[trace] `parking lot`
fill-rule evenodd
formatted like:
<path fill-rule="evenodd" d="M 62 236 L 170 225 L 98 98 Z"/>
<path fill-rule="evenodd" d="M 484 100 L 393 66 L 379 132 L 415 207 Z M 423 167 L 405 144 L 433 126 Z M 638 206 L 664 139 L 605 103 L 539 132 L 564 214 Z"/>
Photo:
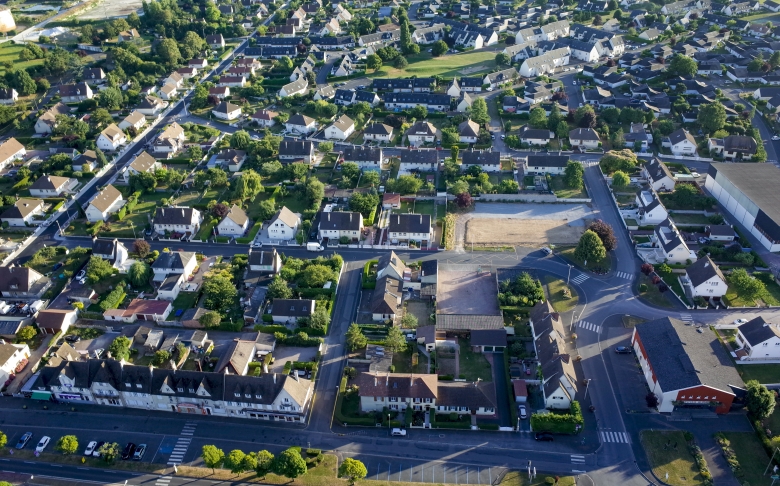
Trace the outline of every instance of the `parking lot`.
<path fill-rule="evenodd" d="M 630 346 L 631 329 L 627 329 L 623 327 L 604 327 L 606 338 L 602 341 L 604 358 L 608 368 L 612 370 L 619 391 L 618 395 L 622 401 L 623 409 L 647 411 L 645 399 L 648 391 L 640 368 L 636 367 L 636 360 L 634 354 L 619 354 L 615 352 L 615 346 Z"/>
<path fill-rule="evenodd" d="M 462 484 L 491 484 L 507 469 L 499 467 L 482 467 L 474 465 L 455 465 L 438 462 L 432 462 L 384 460 L 373 456 L 367 456 L 363 457 L 357 456 L 366 466 L 368 473 L 365 479 L 370 480 L 398 482 L 416 482 Z"/>
<path fill-rule="evenodd" d="M 288 361 L 292 361 L 307 362 L 312 360 L 315 356 L 317 351 L 317 347 L 299 347 L 277 346 L 273 353 L 274 359 L 274 363 L 270 366 L 271 370 L 269 371 L 276 373 L 283 373 L 284 364 Z"/>

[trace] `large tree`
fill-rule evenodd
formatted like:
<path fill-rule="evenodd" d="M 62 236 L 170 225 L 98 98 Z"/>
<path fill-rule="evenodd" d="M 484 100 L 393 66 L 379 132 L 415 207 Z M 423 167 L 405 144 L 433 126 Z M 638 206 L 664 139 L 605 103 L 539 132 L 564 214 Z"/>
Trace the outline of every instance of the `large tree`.
<path fill-rule="evenodd" d="M 257 473 L 260 477 L 265 477 L 268 473 L 272 471 L 274 460 L 274 455 L 266 450 L 262 450 L 257 453 L 256 460 L 257 458 L 257 464 L 255 469 Z"/>
<path fill-rule="evenodd" d="M 115 270 L 109 262 L 97 256 L 93 255 L 88 262 L 86 270 L 86 276 L 89 283 L 94 284 L 112 275 Z"/>
<path fill-rule="evenodd" d="M 109 110 L 117 110 L 121 108 L 124 103 L 122 92 L 117 88 L 109 87 L 99 92 L 98 97 L 98 104 L 103 107 Z"/>
<path fill-rule="evenodd" d="M 356 481 L 365 478 L 368 474 L 366 466 L 360 461 L 352 458 L 345 458 L 339 467 L 338 472 L 339 477 L 346 478 L 350 485 L 354 485 Z"/>
<path fill-rule="evenodd" d="M 529 115 L 529 125 L 533 128 L 542 129 L 547 127 L 548 122 L 548 118 L 545 109 L 541 107 L 537 107 L 532 109 Z"/>
<path fill-rule="evenodd" d="M 602 220 L 598 219 L 589 224 L 588 229 L 594 232 L 598 235 L 604 246 L 606 251 L 614 250 L 617 246 L 617 241 L 612 226 Z"/>
<path fill-rule="evenodd" d="M 620 188 L 627 186 L 630 182 L 630 178 L 625 172 L 621 171 L 615 171 L 612 175 L 612 186 Z"/>
<path fill-rule="evenodd" d="M 356 192 L 349 198 L 349 209 L 356 212 L 360 212 L 366 219 L 370 214 L 379 204 L 379 198 L 378 194 L 372 192 L 368 193 L 360 193 Z"/>
<path fill-rule="evenodd" d="M 367 344 L 367 339 L 360 328 L 358 324 L 352 323 L 349 328 L 346 334 L 346 340 L 347 346 L 350 351 L 354 351 L 365 348 Z"/>
<path fill-rule="evenodd" d="M 301 457 L 300 453 L 297 449 L 289 448 L 281 453 L 274 459 L 273 470 L 276 474 L 290 479 L 294 479 L 306 473 L 307 471 L 306 461 Z"/>
<path fill-rule="evenodd" d="M 775 401 L 774 394 L 764 386 L 755 380 L 751 380 L 746 383 L 747 396 L 746 397 L 746 406 L 750 414 L 757 420 L 763 420 L 773 414 L 775 406 Z"/>
<path fill-rule="evenodd" d="M 730 282 L 734 287 L 740 297 L 749 300 L 754 300 L 760 296 L 765 290 L 765 286 L 762 281 L 748 274 L 744 268 L 740 268 L 733 270 L 730 276 Z"/>
<path fill-rule="evenodd" d="M 667 72 L 674 75 L 681 76 L 693 76 L 697 73 L 698 69 L 696 61 L 690 57 L 682 54 L 675 54 L 672 58 L 667 67 Z"/>
<path fill-rule="evenodd" d="M 237 295 L 237 290 L 231 279 L 222 274 L 217 274 L 206 277 L 203 282 L 204 298 L 205 296 L 204 304 L 206 308 L 218 311 L 225 312 L 235 304 L 235 299 Z"/>
<path fill-rule="evenodd" d="M 568 161 L 564 171 L 564 181 L 567 186 L 572 189 L 581 189 L 583 185 L 584 168 L 579 161 Z"/>
<path fill-rule="evenodd" d="M 244 462 L 246 455 L 244 452 L 238 449 L 234 449 L 225 457 L 224 462 L 224 466 L 228 469 L 235 474 L 239 474 L 245 471 L 245 466 Z"/>
<path fill-rule="evenodd" d="M 725 127 L 726 117 L 726 113 L 725 108 L 719 101 L 707 104 L 702 104 L 699 108 L 697 118 L 697 122 L 705 132 L 710 134 Z"/>
<path fill-rule="evenodd" d="M 432 49 L 432 55 L 436 57 L 441 56 L 446 53 L 449 47 L 444 41 L 440 40 L 433 44 Z"/>
<path fill-rule="evenodd" d="M 288 299 L 292 297 L 292 292 L 287 281 L 281 277 L 277 275 L 268 285 L 268 297 L 272 299 L 279 298 L 284 299 Z"/>
<path fill-rule="evenodd" d="M 114 359 L 118 361 L 127 360 L 130 354 L 130 346 L 132 342 L 129 338 L 123 335 L 120 335 L 113 340 L 108 349 Z"/>
<path fill-rule="evenodd" d="M 251 142 L 250 134 L 244 130 L 240 130 L 232 134 L 230 138 L 230 147 L 234 149 L 241 150 L 246 150 Z"/>
<path fill-rule="evenodd" d="M 201 458 L 203 459 L 204 463 L 207 467 L 212 468 L 212 472 L 214 472 L 214 469 L 221 466 L 225 458 L 225 455 L 222 449 L 220 449 L 213 445 L 204 445 L 202 448 Z"/>
<path fill-rule="evenodd" d="M 152 273 L 150 266 L 145 262 L 141 261 L 137 261 L 133 263 L 128 271 L 128 276 L 132 285 L 135 287 L 142 287 L 148 284 Z"/>
<path fill-rule="evenodd" d="M 488 110 L 486 102 L 483 97 L 477 97 L 472 103 L 469 114 L 471 119 L 481 125 L 490 121 L 490 117 L 488 113 Z"/>
<path fill-rule="evenodd" d="M 600 261 L 606 257 L 606 250 L 599 236 L 593 230 L 586 230 L 581 237 L 575 250 L 574 254 L 577 259 L 585 261 L 597 262 Z"/>
<path fill-rule="evenodd" d="M 65 455 L 69 455 L 73 454 L 77 451 L 79 446 L 77 438 L 75 435 L 64 435 L 58 440 L 55 448 Z"/>
<path fill-rule="evenodd" d="M 384 346 L 389 350 L 395 352 L 400 352 L 405 350 L 407 345 L 405 337 L 399 327 L 393 326 L 388 329 L 388 333 L 385 339 Z"/>
<path fill-rule="evenodd" d="M 160 41 L 156 50 L 157 54 L 162 62 L 170 67 L 174 66 L 181 62 L 182 56 L 178 46 L 174 39 L 167 38 Z"/>

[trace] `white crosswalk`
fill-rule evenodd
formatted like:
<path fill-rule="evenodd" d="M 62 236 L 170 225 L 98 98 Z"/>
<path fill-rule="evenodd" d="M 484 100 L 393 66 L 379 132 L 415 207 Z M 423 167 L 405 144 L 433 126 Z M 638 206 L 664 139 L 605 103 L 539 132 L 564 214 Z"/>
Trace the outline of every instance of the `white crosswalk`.
<path fill-rule="evenodd" d="M 576 284 L 581 284 L 589 278 L 586 274 L 581 274 L 571 279 L 572 282 Z"/>
<path fill-rule="evenodd" d="M 629 280 L 632 278 L 632 274 L 629 274 L 631 273 L 621 271 L 617 271 L 615 275 L 616 277 Z"/>
<path fill-rule="evenodd" d="M 577 328 L 585 329 L 598 333 L 600 332 L 600 326 L 590 323 L 586 321 L 578 321 L 577 326 Z"/>
<path fill-rule="evenodd" d="M 571 454 L 571 462 L 574 464 L 584 464 L 585 462 L 585 456 L 583 455 L 577 455 Z"/>
<path fill-rule="evenodd" d="M 193 422 L 186 422 L 181 433 L 182 437 L 179 437 L 171 453 L 167 465 L 180 465 L 183 461 L 185 454 L 186 454 L 192 440 L 197 423 Z"/>
<path fill-rule="evenodd" d="M 602 442 L 617 443 L 630 443 L 630 439 L 627 433 L 623 432 L 600 431 L 599 433 Z"/>
<path fill-rule="evenodd" d="M 680 320 L 681 320 L 687 323 L 692 324 L 694 321 L 692 315 L 688 314 L 680 314 Z"/>
<path fill-rule="evenodd" d="M 155 486 L 168 486 L 172 478 L 171 476 L 162 476 L 157 479 Z"/>

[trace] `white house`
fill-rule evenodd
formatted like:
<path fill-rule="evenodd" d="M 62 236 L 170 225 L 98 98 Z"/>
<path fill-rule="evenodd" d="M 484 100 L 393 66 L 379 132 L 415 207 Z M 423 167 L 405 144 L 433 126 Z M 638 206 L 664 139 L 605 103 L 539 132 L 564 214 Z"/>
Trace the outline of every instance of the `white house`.
<path fill-rule="evenodd" d="M 316 301 L 309 299 L 286 299 L 274 298 L 272 304 L 271 316 L 274 323 L 278 323 L 291 324 L 295 323 L 300 319 L 308 319 L 314 314 L 314 310 L 316 305 Z"/>
<path fill-rule="evenodd" d="M 162 251 L 151 267 L 154 273 L 154 281 L 159 282 L 163 281 L 168 275 L 175 274 L 180 274 L 184 275 L 185 279 L 191 275 L 198 264 L 195 252 L 171 251 Z"/>
<path fill-rule="evenodd" d="M 458 127 L 459 143 L 476 143 L 479 135 L 480 128 L 478 123 L 474 121 L 469 119 L 461 123 Z"/>
<path fill-rule="evenodd" d="M 547 145 L 555 136 L 554 132 L 546 129 L 536 129 L 530 128 L 527 124 L 520 128 L 519 136 L 521 143 L 532 145 Z"/>
<path fill-rule="evenodd" d="M 116 189 L 113 185 L 109 184 L 105 188 L 98 192 L 92 200 L 88 204 L 85 210 L 87 220 L 92 223 L 99 221 L 105 221 L 113 214 L 119 211 L 125 202 L 120 191 Z"/>
<path fill-rule="evenodd" d="M 0 344 L 0 383 L 5 384 L 11 374 L 16 374 L 18 368 L 23 368 L 23 366 L 31 355 L 30 350 L 27 344 L 12 344 L 4 342 Z"/>
<path fill-rule="evenodd" d="M 592 128 L 577 128 L 569 132 L 569 141 L 572 147 L 578 147 L 586 149 L 594 149 L 598 148 L 601 142 L 597 132 Z"/>
<path fill-rule="evenodd" d="M 125 183 L 129 183 L 131 176 L 140 173 L 153 173 L 162 166 L 160 164 L 155 158 L 143 150 L 139 155 L 135 157 L 127 167 L 123 174 L 123 176 Z"/>
<path fill-rule="evenodd" d="M 421 246 L 428 246 L 433 239 L 433 228 L 431 224 L 431 215 L 423 214 L 405 214 L 393 214 L 389 216 L 388 237 L 392 243 L 403 242 L 417 242 Z"/>
<path fill-rule="evenodd" d="M 115 151 L 127 143 L 127 138 L 124 133 L 117 125 L 112 123 L 101 132 L 97 140 L 97 147 L 104 151 Z"/>
<path fill-rule="evenodd" d="M 263 109 L 259 110 L 252 115 L 252 120 L 260 126 L 263 127 L 272 127 L 276 122 L 274 119 L 279 113 Z"/>
<path fill-rule="evenodd" d="M 383 160 L 383 152 L 382 148 L 365 146 L 348 146 L 343 149 L 342 153 L 343 161 L 357 164 L 363 171 L 368 170 L 381 171 Z"/>
<path fill-rule="evenodd" d="M 671 191 L 674 189 L 676 182 L 674 176 L 665 164 L 659 158 L 653 158 L 652 160 L 647 162 L 643 167 L 641 173 L 643 179 L 646 179 L 654 191 Z"/>
<path fill-rule="evenodd" d="M 153 150 L 155 154 L 160 154 L 166 158 L 170 158 L 179 151 L 183 149 L 183 144 L 186 139 L 185 131 L 178 123 L 173 122 L 161 133 L 153 143 Z"/>
<path fill-rule="evenodd" d="M 654 191 L 644 191 L 640 190 L 636 194 L 635 200 L 637 208 L 637 218 L 641 225 L 653 225 L 660 224 L 668 218 L 668 212 L 661 202 L 657 195 Z"/>
<path fill-rule="evenodd" d="M 237 119 L 241 116 L 241 107 L 226 101 L 222 101 L 222 102 L 213 109 L 212 108 L 212 113 L 216 117 L 220 119 L 229 121 Z"/>
<path fill-rule="evenodd" d="M 366 127 L 363 132 L 363 136 L 364 140 L 369 140 L 373 141 L 389 143 L 392 141 L 393 133 L 393 127 L 382 123 L 372 123 Z"/>
<path fill-rule="evenodd" d="M 279 91 L 278 96 L 282 98 L 288 97 L 296 95 L 302 95 L 306 93 L 308 89 L 308 81 L 306 77 L 302 77 L 297 80 L 283 86 Z"/>
<path fill-rule="evenodd" d="M 687 130 L 680 128 L 672 133 L 662 141 L 662 147 L 669 148 L 674 155 L 687 155 L 692 156 L 696 155 L 697 144 L 693 136 Z"/>
<path fill-rule="evenodd" d="M 655 249 L 655 261 L 659 263 L 664 262 L 671 264 L 687 264 L 689 259 L 691 263 L 698 260 L 696 252 L 690 250 L 674 224 L 668 218 L 665 221 L 655 227 L 654 233 L 651 237 L 651 241 Z"/>
<path fill-rule="evenodd" d="M 283 163 L 293 163 L 299 161 L 310 165 L 315 159 L 314 146 L 311 141 L 284 141 L 280 143 L 278 155 L 279 160 Z"/>
<path fill-rule="evenodd" d="M 42 200 L 36 199 L 23 198 L 16 201 L 13 206 L 3 212 L 0 216 L 1 222 L 7 222 L 11 226 L 18 226 L 22 227 L 27 226 L 33 222 L 35 216 L 43 215 L 43 210 L 44 204 Z"/>
<path fill-rule="evenodd" d="M 37 134 L 51 134 L 56 124 L 56 115 L 66 115 L 70 113 L 70 107 L 69 107 L 60 101 L 41 115 L 37 120 L 34 129 Z"/>
<path fill-rule="evenodd" d="M 146 124 L 146 118 L 142 112 L 135 110 L 126 117 L 119 123 L 118 127 L 122 130 L 126 130 L 130 128 L 140 131 L 142 127 Z"/>
<path fill-rule="evenodd" d="M 46 175 L 39 177 L 29 188 L 30 196 L 43 198 L 50 197 L 56 197 L 61 195 L 78 184 L 78 180 L 64 177 Z"/>
<path fill-rule="evenodd" d="M 578 386 L 577 373 L 573 365 L 573 357 L 566 352 L 566 334 L 564 325 L 559 313 L 555 312 L 548 301 L 536 304 L 530 311 L 530 324 L 536 357 L 540 363 L 542 379 L 542 390 L 546 409 L 569 409 L 577 393 Z"/>
<path fill-rule="evenodd" d="M 160 98 L 153 96 L 145 96 L 141 102 L 136 108 L 136 112 L 137 111 L 146 116 L 155 116 L 167 107 L 168 103 Z"/>
<path fill-rule="evenodd" d="M 519 75 L 527 78 L 539 76 L 545 74 L 553 73 L 559 67 L 569 64 L 571 53 L 571 49 L 567 46 L 552 50 L 537 56 L 525 59 L 521 65 L 519 71 Z"/>
<path fill-rule="evenodd" d="M 530 155 L 526 157 L 525 166 L 525 171 L 530 175 L 542 175 L 544 174 L 559 175 L 563 174 L 567 165 L 569 160 L 569 156 L 563 155 Z"/>
<path fill-rule="evenodd" d="M 735 341 L 740 348 L 736 351 L 737 358 L 742 361 L 780 360 L 780 329 L 777 324 L 772 324 L 765 321 L 763 317 L 759 316 L 746 323 L 739 326 L 736 333 Z"/>
<path fill-rule="evenodd" d="M 355 125 L 352 119 L 345 115 L 344 114 L 325 129 L 325 139 L 332 140 L 334 139 L 343 141 L 350 137 L 355 131 Z"/>
<path fill-rule="evenodd" d="M 166 100 L 168 101 L 172 100 L 176 97 L 177 93 L 177 89 L 174 85 L 170 84 L 166 84 L 160 88 L 158 92 L 162 100 Z"/>
<path fill-rule="evenodd" d="M 122 242 L 115 238 L 101 238 L 93 237 L 92 242 L 92 255 L 99 257 L 108 262 L 115 268 L 119 269 L 121 273 L 125 273 L 133 261 L 129 259 L 129 252 Z"/>
<path fill-rule="evenodd" d="M 409 149 L 401 151 L 401 156 L 400 169 L 399 173 L 408 174 L 413 171 L 432 172 L 437 171 L 439 165 L 437 151 L 433 149 Z"/>
<path fill-rule="evenodd" d="M 690 298 L 702 297 L 706 299 L 711 298 L 722 298 L 727 292 L 728 288 L 726 279 L 719 268 L 707 255 L 685 269 L 685 275 L 681 276 L 680 278 L 685 294 Z"/>
<path fill-rule="evenodd" d="M 327 238 L 334 240 L 338 240 L 344 236 L 353 242 L 357 242 L 360 236 L 360 233 L 363 227 L 363 218 L 360 212 L 325 211 L 321 213 L 318 229 L 320 239 Z"/>
<path fill-rule="evenodd" d="M 301 224 L 301 220 L 299 216 L 291 211 L 286 207 L 282 207 L 269 221 L 266 227 L 268 233 L 268 237 L 274 240 L 293 240 L 299 229 Z"/>
<path fill-rule="evenodd" d="M 17 101 L 18 97 L 18 93 L 15 89 L 11 88 L 0 89 L 0 104 L 5 105 L 13 105 Z"/>
<path fill-rule="evenodd" d="M 201 213 L 196 209 L 188 207 L 173 206 L 167 207 L 157 208 L 153 221 L 153 227 L 155 232 L 159 234 L 169 233 L 183 235 L 194 235 L 198 230 L 203 219 Z"/>
<path fill-rule="evenodd" d="M 308 134 L 316 132 L 317 128 L 317 124 L 316 120 L 301 114 L 298 114 L 291 116 L 285 124 L 286 130 L 291 133 L 304 134 Z"/>
<path fill-rule="evenodd" d="M 419 146 L 428 143 L 434 143 L 437 137 L 438 131 L 434 125 L 426 121 L 418 121 L 407 130 L 406 134 L 409 144 L 415 146 Z"/>
<path fill-rule="evenodd" d="M 227 214 L 217 226 L 217 230 L 220 235 L 241 236 L 245 233 L 248 227 L 249 219 L 245 211 L 238 206 L 233 204 Z"/>

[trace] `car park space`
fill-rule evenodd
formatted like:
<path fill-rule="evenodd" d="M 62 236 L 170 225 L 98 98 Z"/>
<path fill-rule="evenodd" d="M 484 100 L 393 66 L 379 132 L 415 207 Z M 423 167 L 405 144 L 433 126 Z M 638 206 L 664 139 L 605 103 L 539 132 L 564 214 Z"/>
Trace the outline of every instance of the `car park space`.
<path fill-rule="evenodd" d="M 604 327 L 608 337 L 606 341 L 609 345 L 603 347 L 603 356 L 608 368 L 614 373 L 617 394 L 622 400 L 624 409 L 644 411 L 648 409 L 644 398 L 648 392 L 645 381 L 640 368 L 636 364 L 636 359 L 632 350 L 630 341 L 631 329 L 608 327 Z M 625 349 L 630 350 L 625 353 Z"/>
<path fill-rule="evenodd" d="M 484 467 L 472 465 L 456 465 L 434 462 L 436 463 L 407 461 L 378 460 L 374 457 L 359 458 L 363 461 L 368 471 L 366 479 L 370 480 L 394 482 L 413 482 L 463 484 L 492 484 L 504 472 L 506 468 L 496 467 Z"/>

